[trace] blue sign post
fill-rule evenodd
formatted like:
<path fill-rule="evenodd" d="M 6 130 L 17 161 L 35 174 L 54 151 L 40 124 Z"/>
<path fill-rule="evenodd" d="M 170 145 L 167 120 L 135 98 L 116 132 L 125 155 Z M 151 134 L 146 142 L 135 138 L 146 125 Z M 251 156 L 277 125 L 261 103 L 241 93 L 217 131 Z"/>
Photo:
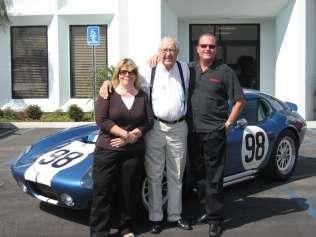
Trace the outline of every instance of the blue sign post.
<path fill-rule="evenodd" d="M 95 115 L 95 111 L 96 93 L 96 59 L 95 46 L 98 46 L 100 43 L 100 30 L 99 26 L 88 26 L 87 29 L 87 45 L 92 46 L 92 50 L 93 66 L 93 89 L 94 109 L 94 113 Z"/>

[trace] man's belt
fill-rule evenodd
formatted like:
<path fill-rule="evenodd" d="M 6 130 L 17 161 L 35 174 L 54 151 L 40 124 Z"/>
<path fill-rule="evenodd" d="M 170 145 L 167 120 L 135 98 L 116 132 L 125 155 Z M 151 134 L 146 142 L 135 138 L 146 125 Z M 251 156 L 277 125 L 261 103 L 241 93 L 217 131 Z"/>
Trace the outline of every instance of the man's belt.
<path fill-rule="evenodd" d="M 155 119 L 158 121 L 169 124 L 175 124 L 184 120 L 185 120 L 185 116 L 183 116 L 180 118 L 176 120 L 171 121 L 167 121 L 163 119 L 156 117 L 155 115 L 154 118 Z"/>

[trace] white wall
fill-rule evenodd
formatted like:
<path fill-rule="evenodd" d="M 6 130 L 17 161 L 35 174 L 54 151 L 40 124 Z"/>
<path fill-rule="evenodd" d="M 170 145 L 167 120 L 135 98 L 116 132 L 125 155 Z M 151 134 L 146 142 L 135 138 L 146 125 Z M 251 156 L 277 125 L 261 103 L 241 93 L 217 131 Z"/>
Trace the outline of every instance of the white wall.
<path fill-rule="evenodd" d="M 281 11 L 277 17 L 276 26 L 276 38 L 277 52 L 275 88 L 276 96 L 282 100 L 286 101 L 290 101 L 298 104 L 298 112 L 307 119 L 310 119 L 310 114 L 306 107 L 306 92 L 308 83 L 306 83 L 306 72 L 305 67 L 306 63 L 306 23 L 305 19 L 306 13 L 306 0 L 299 0 L 289 4 Z"/>
<path fill-rule="evenodd" d="M 0 27 L 0 86 L 1 90 L 0 97 L 0 109 L 2 104 L 8 103 L 11 97 L 11 70 L 7 70 L 12 67 L 11 66 L 11 60 L 10 35 L 10 28 L 2 29 Z"/>
<path fill-rule="evenodd" d="M 53 111 L 59 108 L 67 109 L 69 105 L 75 103 L 82 107 L 84 110 L 89 111 L 93 109 L 93 101 L 90 99 L 78 99 L 70 98 L 70 59 L 69 36 L 69 25 L 108 24 L 108 62 L 110 66 L 119 60 L 121 54 L 118 40 L 119 36 L 119 18 L 118 5 L 116 0 L 110 0 L 106 1 L 100 0 L 57 0 L 12 0 L 8 2 L 8 12 L 12 26 L 48 25 L 48 66 L 49 72 L 48 76 L 49 86 L 49 97 L 46 99 L 11 99 L 11 83 L 10 28 L 5 32 L 0 32 L 0 48 L 1 52 L 0 61 L 0 71 L 1 79 L 0 84 L 1 88 L 0 99 L 0 107 L 4 108 L 8 106 L 14 109 L 21 110 L 26 106 L 30 104 L 36 104 L 40 106 L 46 111 Z"/>
<path fill-rule="evenodd" d="M 161 1 L 162 7 L 161 5 L 162 10 L 161 11 L 161 35 L 162 37 L 167 36 L 171 36 L 177 38 L 178 38 L 178 19 L 172 8 L 169 5 L 167 1 L 168 0 L 163 0 Z"/>
<path fill-rule="evenodd" d="M 161 0 L 150 0 L 152 1 L 144 0 L 128 0 L 128 23 L 129 34 L 128 41 L 126 42 L 129 46 L 129 52 L 128 56 L 132 58 L 138 65 L 144 64 L 147 59 L 155 53 L 157 52 L 159 43 L 161 38 Z"/>
<path fill-rule="evenodd" d="M 275 95 L 275 60 L 276 62 L 275 53 L 276 48 L 275 39 L 275 20 L 273 19 L 271 20 L 265 20 L 260 23 L 260 91 L 267 93 L 271 95 Z"/>
<path fill-rule="evenodd" d="M 307 42 L 306 47 L 306 81 L 307 79 L 306 88 L 306 109 L 308 112 L 308 117 L 312 120 L 316 120 L 316 0 L 306 0 L 306 14 L 307 18 L 306 27 L 306 38 Z"/>
<path fill-rule="evenodd" d="M 53 111 L 59 108 L 67 109 L 70 104 L 76 103 L 86 111 L 93 110 L 93 101 L 90 99 L 80 99 L 70 98 L 70 60 L 69 25 L 83 25 L 106 24 L 108 28 L 107 49 L 108 47 L 108 65 L 116 65 L 121 58 L 128 57 L 134 59 L 137 64 L 143 64 L 152 55 L 157 52 L 159 43 L 162 36 L 166 34 L 177 35 L 177 18 L 165 0 L 106 0 L 28 0 L 8 0 L 8 12 L 13 26 L 38 25 L 47 25 L 48 31 L 49 91 L 49 98 L 45 99 L 20 99 L 22 100 L 11 99 L 10 31 L 0 34 L 1 61 L 0 67 L 1 77 L 0 85 L 2 89 L 0 95 L 0 107 L 4 107 L 9 106 L 15 109 L 22 109 L 29 104 L 37 104 L 42 107 L 45 111 Z"/>

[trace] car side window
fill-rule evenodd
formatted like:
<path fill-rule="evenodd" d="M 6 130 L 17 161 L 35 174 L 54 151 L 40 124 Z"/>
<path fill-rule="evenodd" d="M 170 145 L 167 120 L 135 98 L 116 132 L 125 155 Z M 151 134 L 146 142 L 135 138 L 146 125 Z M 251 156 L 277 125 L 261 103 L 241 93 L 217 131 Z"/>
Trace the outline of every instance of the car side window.
<path fill-rule="evenodd" d="M 250 99 L 252 100 L 247 100 L 246 106 L 245 107 L 239 116 L 238 120 L 239 119 L 245 118 L 247 121 L 249 126 L 250 125 L 256 123 L 258 120 L 258 105 L 259 107 L 258 99 Z"/>
<path fill-rule="evenodd" d="M 286 108 L 281 101 L 280 101 L 276 98 L 274 98 L 268 95 L 262 93 L 261 95 L 262 97 L 263 98 L 268 101 L 271 106 L 272 106 L 274 110 L 279 111 L 286 110 Z"/>
<path fill-rule="evenodd" d="M 271 115 L 273 111 L 269 104 L 264 100 L 259 100 L 258 107 L 258 121 L 262 121 L 266 118 Z"/>

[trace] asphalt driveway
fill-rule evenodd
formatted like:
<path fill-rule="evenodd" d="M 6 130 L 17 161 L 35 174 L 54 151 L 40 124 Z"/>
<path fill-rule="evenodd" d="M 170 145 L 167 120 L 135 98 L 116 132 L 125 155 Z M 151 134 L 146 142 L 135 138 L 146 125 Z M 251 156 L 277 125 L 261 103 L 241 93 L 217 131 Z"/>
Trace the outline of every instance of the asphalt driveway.
<path fill-rule="evenodd" d="M 225 188 L 225 203 L 226 207 L 223 237 L 266 236 L 290 237 L 294 236 L 307 237 L 315 236 L 316 228 L 316 129 L 309 129 L 300 150 L 300 157 L 298 165 L 293 177 L 287 183 L 276 183 L 259 178 Z M 53 206 L 40 202 L 25 194 L 19 189 L 10 173 L 9 167 L 16 159 L 19 153 L 35 140 L 61 129 L 55 128 L 28 128 L 16 130 L 13 134 L 0 138 L 0 237 L 35 237 L 44 236 L 50 237 L 89 236 L 89 229 L 88 225 L 89 211 L 74 211 Z M 182 236 L 186 237 L 207 236 L 208 230 L 207 225 L 194 225 L 193 231 L 182 231 L 168 225 L 159 236 L 163 237 L 172 236 Z M 199 216 L 201 209 L 194 195 L 188 195 L 184 201 L 184 217 L 193 220 Z M 144 218 L 137 227 L 137 235 L 144 237 L 151 236 L 148 224 Z M 115 236 L 116 230 L 112 230 Z"/>

